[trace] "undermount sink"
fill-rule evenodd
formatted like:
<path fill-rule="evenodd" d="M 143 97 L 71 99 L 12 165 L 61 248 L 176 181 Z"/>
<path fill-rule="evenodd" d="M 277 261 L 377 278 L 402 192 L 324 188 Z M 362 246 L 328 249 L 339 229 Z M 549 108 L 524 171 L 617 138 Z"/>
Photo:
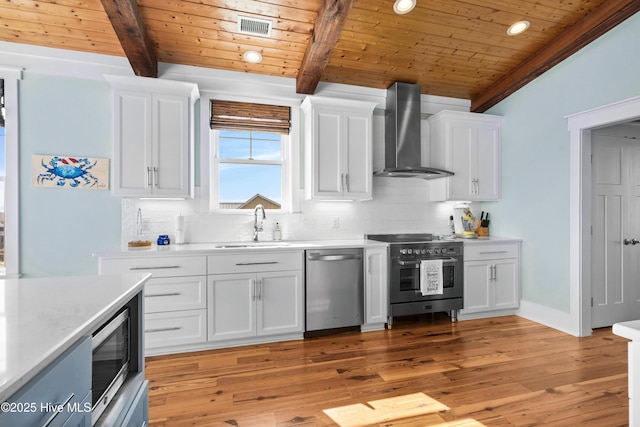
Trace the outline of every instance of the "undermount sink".
<path fill-rule="evenodd" d="M 292 243 L 284 242 L 275 242 L 263 242 L 229 243 L 219 244 L 215 245 L 215 248 L 249 248 L 258 247 L 262 248 L 269 247 L 281 247 L 290 246 Z"/>

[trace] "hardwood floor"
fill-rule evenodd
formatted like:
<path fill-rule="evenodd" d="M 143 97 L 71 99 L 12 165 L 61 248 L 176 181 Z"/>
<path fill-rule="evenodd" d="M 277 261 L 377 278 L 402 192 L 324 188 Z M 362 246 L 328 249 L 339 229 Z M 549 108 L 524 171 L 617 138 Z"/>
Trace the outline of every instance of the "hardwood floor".
<path fill-rule="evenodd" d="M 596 330 L 591 337 L 577 338 L 515 316 L 450 323 L 445 315 L 396 318 L 392 330 L 363 333 L 348 333 L 304 340 L 147 358 L 146 369 L 150 384 L 150 426 L 256 426 L 361 426 L 368 425 L 389 427 L 458 426 L 628 426 L 627 373 L 627 341 L 612 334 L 610 328 Z"/>

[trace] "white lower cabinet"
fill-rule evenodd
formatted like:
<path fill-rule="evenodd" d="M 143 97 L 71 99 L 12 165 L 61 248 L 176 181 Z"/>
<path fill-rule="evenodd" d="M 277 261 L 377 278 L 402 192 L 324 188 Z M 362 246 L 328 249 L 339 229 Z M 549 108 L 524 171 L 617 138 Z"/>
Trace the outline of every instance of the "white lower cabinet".
<path fill-rule="evenodd" d="M 213 255 L 208 257 L 208 272 L 224 274 L 209 274 L 207 288 L 209 309 L 208 314 L 208 336 L 210 341 L 216 342 L 248 339 L 290 334 L 301 335 L 304 330 L 304 291 L 303 252 L 274 252 L 276 253 L 232 254 Z"/>
<path fill-rule="evenodd" d="M 388 306 L 388 288 L 389 284 L 388 263 L 388 251 L 387 247 L 374 247 L 372 248 L 367 248 L 365 252 L 365 324 L 360 328 L 364 331 L 379 329 L 384 329 L 387 320 Z"/>
<path fill-rule="evenodd" d="M 519 307 L 520 291 L 520 242 L 501 243 L 465 244 L 464 255 L 464 309 L 459 313 L 463 316 L 474 313 L 485 313 L 489 315 L 506 314 L 511 314 Z"/>
<path fill-rule="evenodd" d="M 207 343 L 206 325 L 207 313 L 206 282 L 207 264 L 206 256 L 161 256 L 159 257 L 127 258 L 101 258 L 99 262 L 99 274 L 127 273 L 131 271 L 148 272 L 152 273 L 152 277 L 145 285 L 144 297 L 145 325 L 145 354 L 150 355 L 176 352 L 181 348 Z"/>
<path fill-rule="evenodd" d="M 294 252 L 267 252 L 246 254 L 240 253 L 214 255 L 208 256 L 208 339 L 213 342 L 241 343 L 245 340 L 264 337 L 301 335 L 304 330 L 304 320 L 303 251 Z"/>
<path fill-rule="evenodd" d="M 239 339 L 260 336 L 303 332 L 303 282 L 302 271 L 282 271 L 279 272 L 245 273 L 235 274 L 211 275 L 208 280 L 209 316 L 209 340 L 213 341 Z"/>

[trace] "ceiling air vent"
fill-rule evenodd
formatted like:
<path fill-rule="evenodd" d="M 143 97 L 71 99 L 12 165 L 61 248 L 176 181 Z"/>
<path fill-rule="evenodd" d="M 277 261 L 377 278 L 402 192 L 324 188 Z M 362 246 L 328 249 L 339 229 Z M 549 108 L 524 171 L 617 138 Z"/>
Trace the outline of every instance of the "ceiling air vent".
<path fill-rule="evenodd" d="M 268 20 L 261 19 L 248 17 L 244 16 L 238 16 L 238 32 L 245 34 L 270 37 L 272 28 L 272 21 Z"/>

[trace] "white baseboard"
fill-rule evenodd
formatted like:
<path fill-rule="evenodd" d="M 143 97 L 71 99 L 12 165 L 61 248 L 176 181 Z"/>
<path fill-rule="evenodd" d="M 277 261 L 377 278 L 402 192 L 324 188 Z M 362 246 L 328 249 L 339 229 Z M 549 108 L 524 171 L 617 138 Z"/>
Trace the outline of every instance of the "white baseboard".
<path fill-rule="evenodd" d="M 516 313 L 519 316 L 574 336 L 579 337 L 580 335 L 579 331 L 572 326 L 574 322 L 570 313 L 537 304 L 529 301 L 521 300 L 520 303 L 520 307 Z"/>

